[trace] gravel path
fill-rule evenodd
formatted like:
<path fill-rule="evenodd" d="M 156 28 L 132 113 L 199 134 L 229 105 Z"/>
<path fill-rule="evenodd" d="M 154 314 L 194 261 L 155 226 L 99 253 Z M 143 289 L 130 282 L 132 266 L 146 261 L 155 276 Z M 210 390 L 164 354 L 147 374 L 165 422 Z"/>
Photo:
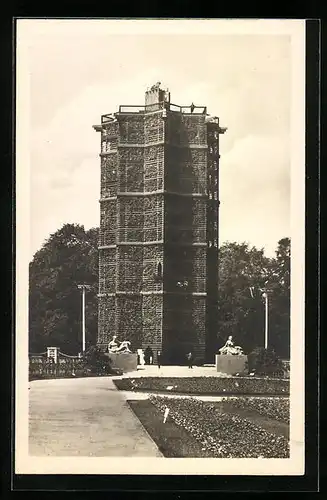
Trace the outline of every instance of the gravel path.
<path fill-rule="evenodd" d="M 124 396 L 118 391 L 110 378 L 104 377 L 95 378 L 41 380 L 30 382 L 29 399 L 29 455 L 44 456 L 93 456 L 158 457 L 162 456 L 157 447 L 130 408 Z"/>

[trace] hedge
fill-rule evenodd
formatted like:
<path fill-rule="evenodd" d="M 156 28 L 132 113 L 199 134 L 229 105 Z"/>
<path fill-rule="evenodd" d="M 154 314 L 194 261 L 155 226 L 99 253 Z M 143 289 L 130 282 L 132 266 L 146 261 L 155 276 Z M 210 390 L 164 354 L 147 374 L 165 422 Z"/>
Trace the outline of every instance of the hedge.
<path fill-rule="evenodd" d="M 114 382 L 119 390 L 134 391 L 164 392 L 200 395 L 209 395 L 213 394 L 218 395 L 232 395 L 236 394 L 245 395 L 289 395 L 289 380 L 251 377 L 160 377 L 140 377 L 135 379 L 129 378 L 116 379 Z"/>

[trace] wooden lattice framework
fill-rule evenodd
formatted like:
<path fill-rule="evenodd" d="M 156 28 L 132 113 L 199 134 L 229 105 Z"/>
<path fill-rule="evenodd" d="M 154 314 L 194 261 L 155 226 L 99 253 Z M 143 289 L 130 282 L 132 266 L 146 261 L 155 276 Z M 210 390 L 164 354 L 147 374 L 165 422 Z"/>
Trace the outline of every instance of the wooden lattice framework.
<path fill-rule="evenodd" d="M 171 103 L 169 93 L 155 86 L 145 94 L 145 106 L 120 106 L 117 113 L 101 116 L 101 125 L 93 126 L 101 135 L 101 179 L 99 257 L 99 309 L 98 344 L 104 348 L 114 334 L 121 340 L 130 340 L 134 349 L 150 346 L 155 353 L 161 349 L 165 363 L 178 363 L 184 360 L 186 354 L 191 349 L 197 359 L 212 361 L 214 341 L 217 327 L 219 172 L 219 135 L 227 130 L 220 127 L 218 118 L 210 118 L 205 107 L 180 107 Z"/>

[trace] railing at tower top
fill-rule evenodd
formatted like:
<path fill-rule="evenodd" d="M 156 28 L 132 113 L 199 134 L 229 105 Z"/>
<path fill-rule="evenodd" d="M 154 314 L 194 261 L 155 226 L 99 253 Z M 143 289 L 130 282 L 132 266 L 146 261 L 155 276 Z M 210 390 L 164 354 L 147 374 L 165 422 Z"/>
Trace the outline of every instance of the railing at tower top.
<path fill-rule="evenodd" d="M 113 113 L 109 113 L 111 114 L 106 114 L 101 116 L 101 122 L 102 124 L 107 123 L 114 121 L 115 121 L 115 117 Z"/>
<path fill-rule="evenodd" d="M 170 111 L 177 112 L 185 114 L 202 115 L 207 115 L 207 106 L 197 106 L 193 105 L 187 106 L 181 106 L 163 101 L 163 102 L 148 104 L 150 105 L 120 105 L 118 113 L 113 113 L 102 115 L 101 120 L 102 124 L 114 121 L 117 114 L 135 114 L 139 113 L 142 114 L 147 112 L 156 111 L 160 111 L 161 109 L 165 109 Z"/>
<path fill-rule="evenodd" d="M 171 111 L 175 111 L 187 114 L 196 114 L 207 115 L 207 107 L 205 106 L 197 106 L 193 105 L 187 106 L 182 106 L 176 105 L 172 103 L 169 103 L 168 108 Z"/>

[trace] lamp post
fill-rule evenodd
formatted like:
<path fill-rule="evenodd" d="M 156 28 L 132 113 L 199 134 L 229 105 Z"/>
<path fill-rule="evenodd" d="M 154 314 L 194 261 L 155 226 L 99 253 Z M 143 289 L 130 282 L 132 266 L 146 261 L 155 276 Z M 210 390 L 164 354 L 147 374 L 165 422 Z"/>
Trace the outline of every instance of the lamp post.
<path fill-rule="evenodd" d="M 272 291 L 268 287 L 269 280 L 266 280 L 263 288 L 259 288 L 261 295 L 265 302 L 265 319 L 264 340 L 264 348 L 267 349 L 268 347 L 269 322 L 269 293 Z M 253 298 L 255 297 L 254 292 L 254 286 L 250 286 L 249 288 L 252 299 Z"/>
<path fill-rule="evenodd" d="M 85 291 L 91 289 L 91 286 L 86 284 L 81 284 L 76 286 L 81 290 L 82 290 L 82 351 L 84 354 L 85 350 L 86 343 L 85 326 Z M 96 251 L 96 248 L 86 240 L 81 240 L 75 235 L 77 234 L 72 233 L 71 236 L 71 244 L 75 246 L 76 245 L 85 245 L 89 246 L 92 250 Z"/>
<path fill-rule="evenodd" d="M 92 287 L 89 285 L 85 284 L 84 284 L 77 285 L 77 287 L 82 290 L 82 351 L 84 354 L 85 350 L 86 339 L 85 330 L 85 290 L 89 289 Z"/>
<path fill-rule="evenodd" d="M 266 350 L 268 347 L 268 320 L 269 302 L 269 297 L 268 292 L 267 290 L 263 292 L 262 296 L 265 300 L 265 342 L 264 346 Z"/>

